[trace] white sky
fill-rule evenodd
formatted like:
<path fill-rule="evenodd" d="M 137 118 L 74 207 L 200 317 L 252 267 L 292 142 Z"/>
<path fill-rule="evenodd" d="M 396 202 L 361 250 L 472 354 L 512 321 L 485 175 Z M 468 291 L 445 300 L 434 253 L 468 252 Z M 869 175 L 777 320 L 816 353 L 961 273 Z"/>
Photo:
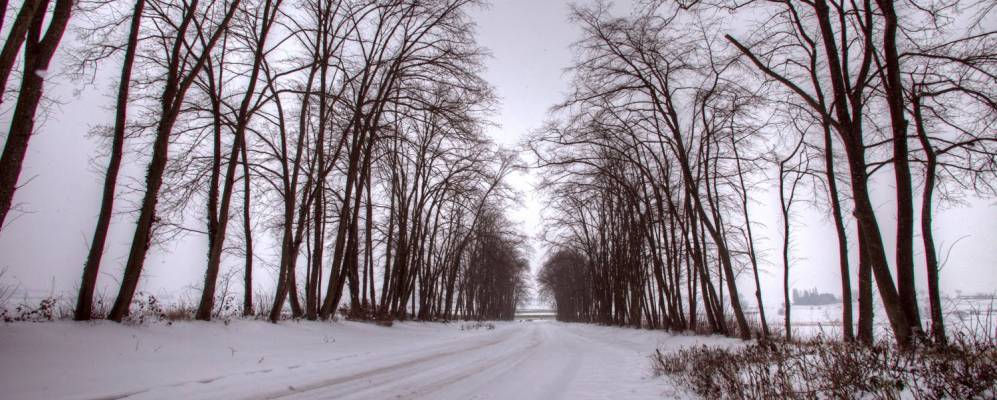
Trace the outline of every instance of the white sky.
<path fill-rule="evenodd" d="M 495 0 L 490 8 L 477 13 L 479 42 L 493 52 L 485 76 L 497 89 L 502 101 L 502 108 L 496 119 L 501 125 L 490 133 L 501 143 L 514 144 L 530 131 L 540 127 L 550 106 L 562 100 L 568 89 L 569 77 L 564 71 L 572 62 L 571 45 L 582 33 L 567 20 L 569 2 L 554 0 Z M 997 210 L 991 202 L 971 201 L 966 207 L 935 211 L 936 243 L 943 258 L 952 243 L 958 242 L 941 274 L 943 291 L 991 291 L 997 289 L 997 248 L 990 236 L 997 231 Z M 791 254 L 793 265 L 790 275 L 791 285 L 800 288 L 816 287 L 823 291 L 840 293 L 836 238 L 832 221 L 816 210 L 808 210 L 808 205 L 800 203 L 794 206 L 797 212 L 793 221 Z M 781 289 L 781 222 L 777 192 L 762 191 L 752 194 L 751 212 L 759 242 L 756 246 L 764 253 L 766 268 L 763 284 L 766 303 L 778 303 Z M 513 183 L 526 192 L 524 208 L 514 213 L 529 234 L 537 235 L 541 229 L 544 197 L 531 186 L 536 183 L 532 176 L 516 176 Z M 888 249 L 893 243 L 892 186 L 886 181 L 874 195 Z M 614 11 L 619 15 L 626 12 L 627 1 L 616 1 Z M 538 247 L 534 257 L 535 269 L 543 258 L 543 249 Z M 915 240 L 915 258 L 923 257 L 918 236 Z M 888 181 L 892 179 L 891 171 L 885 170 L 879 174 Z M 923 289 L 923 271 L 918 269 L 919 289 Z M 750 297 L 748 281 L 744 283 L 745 298 Z M 731 26 L 745 26 L 747 21 L 737 21 Z M 854 258 L 851 270 L 857 271 Z M 853 278 L 853 289 L 857 287 Z"/>
<path fill-rule="evenodd" d="M 51 290 L 64 294 L 76 289 L 98 209 L 102 176 L 99 170 L 107 163 L 97 142 L 85 136 L 90 127 L 112 120 L 107 108 L 110 83 L 84 88 L 63 81 L 47 87 L 47 93 L 64 104 L 52 107 L 48 120 L 31 142 L 15 203 L 28 212 L 13 211 L 0 237 L 0 267 L 9 267 L 8 279 L 37 295 Z M 529 131 L 540 127 L 550 106 L 562 99 L 568 87 L 568 77 L 563 71 L 572 61 L 570 46 L 580 32 L 567 21 L 568 2 L 557 0 L 494 0 L 491 7 L 472 12 L 478 24 L 478 42 L 492 51 L 484 76 L 496 89 L 502 103 L 489 134 L 502 145 L 516 146 Z M 943 291 L 992 291 L 997 289 L 997 247 L 991 235 L 997 232 L 997 210 L 992 202 L 974 201 L 965 207 L 938 212 L 935 222 L 937 242 L 944 257 L 949 246 L 959 241 L 942 273 Z M 794 221 L 794 264 L 791 281 L 798 288 L 816 287 L 824 291 L 839 293 L 835 236 L 832 222 L 816 211 L 801 211 Z M 203 276 L 205 238 L 194 235 L 151 253 L 141 289 L 159 294 L 172 293 L 200 282 Z M 777 197 L 771 192 L 752 193 L 752 216 L 761 225 L 754 227 L 764 239 L 757 244 L 768 261 L 764 291 L 775 303 L 782 275 L 779 262 L 780 224 Z M 110 285 L 108 295 L 116 293 L 116 276 L 120 275 L 134 218 L 131 214 L 115 218 L 99 285 Z M 532 174 L 513 176 L 513 184 L 525 194 L 522 208 L 510 212 L 527 234 L 536 235 L 540 229 L 543 197 L 535 191 Z M 875 198 L 886 238 L 892 237 L 891 187 L 887 181 Z M 133 160 L 124 173 L 135 182 L 140 181 L 145 160 Z M 535 265 L 543 258 L 543 249 L 536 246 Z M 6 126 L 10 114 L 1 114 L 0 121 Z M 124 202 L 116 203 L 118 212 L 128 205 Z M 916 257 L 922 256 L 916 240 Z M 258 271 L 257 278 L 269 272 Z"/>
<path fill-rule="evenodd" d="M 500 0 L 474 14 L 478 27 L 478 42 L 491 51 L 492 56 L 487 62 L 485 77 L 495 88 L 500 99 L 501 107 L 495 119 L 498 124 L 487 132 L 500 144 L 517 147 L 529 132 L 539 128 L 546 117 L 548 108 L 562 99 L 568 89 L 567 74 L 563 71 L 571 62 L 570 46 L 581 33 L 567 22 L 568 3 L 560 0 Z M 521 208 L 512 212 L 511 217 L 520 222 L 524 233 L 536 238 L 541 232 L 543 201 L 542 195 L 537 192 L 535 174 L 527 172 L 514 175 L 510 180 L 514 187 L 523 192 L 523 203 Z M 533 247 L 532 263 L 535 270 L 544 258 L 544 250 L 537 240 Z"/>

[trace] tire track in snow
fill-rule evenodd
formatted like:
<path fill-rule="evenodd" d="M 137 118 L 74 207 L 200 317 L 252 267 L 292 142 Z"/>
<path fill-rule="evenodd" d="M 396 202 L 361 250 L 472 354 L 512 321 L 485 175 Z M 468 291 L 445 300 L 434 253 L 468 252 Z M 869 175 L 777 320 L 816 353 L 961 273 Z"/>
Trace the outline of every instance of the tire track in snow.
<path fill-rule="evenodd" d="M 531 356 L 530 351 L 542 344 L 533 329 L 528 336 L 524 333 L 504 334 L 500 338 L 475 345 L 436 353 L 351 374 L 296 387 L 283 392 L 252 398 L 262 400 L 287 399 L 331 399 L 372 398 L 415 399 L 429 396 L 464 380 L 479 376 L 487 371 L 500 368 L 504 370 L 512 368 Z"/>
<path fill-rule="evenodd" d="M 357 348 L 348 355 L 294 363 L 271 368 L 269 373 L 259 370 L 159 386 L 107 398 L 148 399 L 242 399 L 267 400 L 362 399 L 476 399 L 599 399 L 610 398 L 657 399 L 664 393 L 668 383 L 646 378 L 646 355 L 638 344 L 653 350 L 655 334 L 600 327 L 557 323 L 534 322 L 502 325 L 494 331 L 459 334 L 430 342 L 383 349 Z"/>
<path fill-rule="evenodd" d="M 497 345 L 518 333 L 510 329 L 502 329 L 496 332 L 462 338 L 447 344 L 434 343 L 402 353 L 393 353 L 365 351 L 309 362 L 242 372 L 221 376 L 217 375 L 96 396 L 87 396 L 85 400 L 164 399 L 200 399 L 245 398 L 246 387 L 259 387 L 267 394 L 247 397 L 251 399 L 277 399 L 307 391 L 313 386 L 320 386 L 364 378 L 358 375 L 368 374 L 372 376 L 396 370 L 404 370 L 433 359 Z M 361 371 L 344 376 L 323 380 L 317 379 L 331 369 L 338 371 Z M 356 359 L 355 365 L 337 365 L 337 361 Z M 419 355 L 412 359 L 411 354 Z"/>

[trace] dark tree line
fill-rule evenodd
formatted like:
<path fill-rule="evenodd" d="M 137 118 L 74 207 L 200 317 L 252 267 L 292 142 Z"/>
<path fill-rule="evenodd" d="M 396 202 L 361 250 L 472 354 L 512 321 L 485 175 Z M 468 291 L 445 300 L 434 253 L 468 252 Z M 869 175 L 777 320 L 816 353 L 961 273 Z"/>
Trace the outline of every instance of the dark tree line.
<path fill-rule="evenodd" d="M 206 242 L 205 272 L 194 317 L 210 321 L 223 307 L 220 277 L 225 269 L 242 271 L 243 314 L 265 313 L 272 322 L 286 317 L 329 318 L 342 308 L 348 317 L 370 319 L 509 319 L 526 295 L 528 270 L 524 242 L 501 211 L 515 198 L 504 179 L 518 168 L 516 157 L 484 137 L 485 118 L 496 102 L 491 88 L 480 76 L 484 51 L 476 42 L 467 10 L 480 5 L 474 0 L 142 0 L 62 1 L 25 1 L 9 29 L 0 61 L 5 86 L 13 71 L 22 73 L 15 82 L 18 101 L 4 149 L 0 181 L 1 221 L 10 208 L 49 63 L 72 14 L 79 16 L 77 45 L 67 52 L 78 75 L 112 67 L 118 69 L 113 121 L 97 130 L 110 143 L 100 210 L 82 276 L 75 318 L 83 321 L 94 316 L 94 292 L 117 199 L 124 195 L 139 197 L 130 248 L 115 302 L 107 318 L 118 322 L 129 316 L 150 247 L 187 235 L 201 235 Z M 119 173 L 127 155 L 147 163 L 143 186 L 121 191 Z M 261 291 L 258 276 L 260 263 L 276 271 L 275 288 Z M 20 72 L 11 66 L 18 58 L 26 64 Z M 276 249 L 260 249 L 260 243 L 275 243 Z"/>
<path fill-rule="evenodd" d="M 993 196 L 997 131 L 995 34 L 976 23 L 954 22 L 965 16 L 941 3 L 816 1 L 812 2 L 648 2 L 627 17 L 612 16 L 606 4 L 573 8 L 572 18 L 585 32 L 575 46 L 572 93 L 553 112 L 552 122 L 530 140 L 554 208 L 546 236 L 557 248 L 542 270 L 540 283 L 558 306 L 561 319 L 679 330 L 700 329 L 743 337 L 769 335 L 760 286 L 756 212 L 748 198 L 767 187 L 778 189 L 782 213 L 782 270 L 785 300 L 788 305 L 794 203 L 807 202 L 828 210 L 837 235 L 842 293 L 850 305 L 854 270 L 848 257 L 858 255 L 858 331 L 850 307 L 845 305 L 841 322 L 845 340 L 872 341 L 874 295 L 881 301 L 896 341 L 904 347 L 925 336 L 914 282 L 915 190 L 920 187 L 920 229 L 928 286 L 932 339 L 946 342 L 938 285 L 938 259 L 931 226 L 934 193 L 942 187 L 948 199 L 965 194 Z M 882 233 L 885 216 L 875 211 L 869 196 L 874 183 L 890 175 L 896 203 L 896 255 L 889 256 Z M 739 35 L 728 34 L 725 25 L 740 17 L 765 15 L 767 22 Z M 946 154 L 945 179 L 937 180 L 940 154 Z M 753 324 L 743 309 L 749 302 L 759 311 Z M 791 334 L 787 308 L 785 334 Z"/>

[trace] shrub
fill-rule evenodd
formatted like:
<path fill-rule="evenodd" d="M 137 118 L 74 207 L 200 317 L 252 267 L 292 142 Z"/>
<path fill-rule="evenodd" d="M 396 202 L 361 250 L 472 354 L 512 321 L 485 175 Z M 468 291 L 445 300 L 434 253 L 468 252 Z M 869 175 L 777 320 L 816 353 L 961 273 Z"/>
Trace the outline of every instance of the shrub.
<path fill-rule="evenodd" d="M 58 303 L 58 299 L 54 297 L 47 297 L 40 300 L 37 306 L 29 305 L 26 301 L 16 306 L 13 312 L 9 312 L 6 308 L 0 309 L 0 317 L 5 322 L 36 322 L 53 321 L 59 317 Z"/>
<path fill-rule="evenodd" d="M 388 313 L 384 313 L 374 304 L 364 302 L 356 307 L 351 307 L 344 305 L 340 308 L 339 313 L 344 316 L 347 320 L 356 321 L 370 321 L 381 326 L 393 326 L 393 316 Z"/>
<path fill-rule="evenodd" d="M 827 340 L 821 337 L 802 342 L 771 341 L 754 343 L 742 348 L 733 350 L 701 346 L 666 354 L 659 351 L 652 355 L 653 367 L 657 375 L 668 375 L 698 394 L 710 399 L 750 399 L 773 398 L 822 399 L 894 399 L 899 398 L 924 399 L 958 399 L 991 398 L 997 389 L 997 349 L 992 341 L 979 341 L 960 336 L 951 345 L 943 347 L 924 346 L 914 351 L 901 352 L 894 345 L 883 342 L 870 346 Z"/>
<path fill-rule="evenodd" d="M 274 295 L 271 291 L 257 289 L 254 293 L 253 296 L 254 305 L 253 303 L 254 319 L 267 320 L 272 309 L 274 297 Z"/>
<path fill-rule="evenodd" d="M 147 321 L 160 320 L 166 319 L 166 315 L 157 298 L 150 294 L 143 292 L 138 292 L 135 296 L 129 313 L 123 320 L 124 323 L 141 325 Z"/>
<path fill-rule="evenodd" d="M 91 310 L 90 317 L 92 319 L 104 319 L 108 314 L 113 303 L 113 300 L 109 300 L 105 289 L 95 293 Z M 66 315 L 72 315 L 71 311 L 70 313 Z M 73 304 L 74 308 L 75 304 Z"/>

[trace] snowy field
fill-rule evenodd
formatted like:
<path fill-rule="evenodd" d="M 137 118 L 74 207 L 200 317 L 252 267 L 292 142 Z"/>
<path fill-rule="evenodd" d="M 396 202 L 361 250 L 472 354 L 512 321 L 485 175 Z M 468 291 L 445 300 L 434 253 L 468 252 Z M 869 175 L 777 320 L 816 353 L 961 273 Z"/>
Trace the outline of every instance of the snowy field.
<path fill-rule="evenodd" d="M 5 399 L 495 399 L 651 399 L 688 397 L 665 378 L 651 377 L 649 355 L 657 348 L 667 351 L 699 344 L 734 346 L 741 342 L 727 338 L 672 335 L 662 332 L 543 321 L 493 323 L 494 330 L 469 323 L 396 323 L 392 328 L 353 322 L 287 322 L 277 325 L 254 321 L 234 321 L 228 324 L 188 322 L 131 326 L 107 322 L 81 323 L 62 321 L 47 323 L 14 323 L 0 325 L 0 385 Z"/>
<path fill-rule="evenodd" d="M 958 332 L 971 335 L 997 336 L 997 298 L 959 298 L 947 297 L 942 299 L 942 306 L 946 328 L 950 334 Z M 840 337 L 843 303 L 836 303 L 827 305 L 815 306 L 792 305 L 790 315 L 794 335 L 798 337 L 809 337 L 820 335 L 827 337 Z M 878 301 L 874 303 L 875 330 L 877 336 L 887 337 L 891 334 L 883 305 Z M 783 329 L 784 316 L 777 307 L 768 306 L 766 316 L 770 327 L 778 330 Z M 931 325 L 928 298 L 921 298 L 919 301 L 922 326 L 927 328 Z M 748 319 L 757 319 L 757 308 L 749 307 L 746 312 Z M 853 320 L 857 324 L 858 312 L 858 303 L 852 303 Z"/>

